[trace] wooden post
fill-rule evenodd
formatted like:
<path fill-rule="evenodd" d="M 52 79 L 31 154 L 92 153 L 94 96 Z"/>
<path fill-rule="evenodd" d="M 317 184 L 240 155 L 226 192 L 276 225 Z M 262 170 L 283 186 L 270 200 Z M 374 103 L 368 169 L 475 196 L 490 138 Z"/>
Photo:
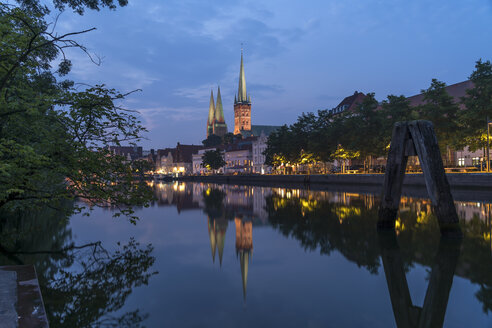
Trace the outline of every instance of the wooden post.
<path fill-rule="evenodd" d="M 428 121 L 397 122 L 394 127 L 388 158 L 379 213 L 378 229 L 393 229 L 398 210 L 408 156 L 417 155 L 421 165 L 429 197 L 431 199 L 433 211 L 437 217 L 442 235 L 454 237 L 462 237 L 458 217 L 445 173 L 440 152 L 432 123 Z"/>

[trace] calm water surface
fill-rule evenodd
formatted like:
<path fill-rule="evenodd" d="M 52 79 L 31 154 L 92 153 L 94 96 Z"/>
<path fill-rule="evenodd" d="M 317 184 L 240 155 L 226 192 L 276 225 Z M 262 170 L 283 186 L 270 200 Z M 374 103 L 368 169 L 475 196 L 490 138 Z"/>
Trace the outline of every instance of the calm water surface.
<path fill-rule="evenodd" d="M 402 198 L 396 233 L 377 234 L 376 229 L 378 197 L 370 194 L 191 183 L 153 184 L 157 199 L 151 207 L 138 210 L 139 220 L 135 226 L 121 218 L 113 218 L 111 210 L 95 209 L 90 217 L 76 215 L 68 221 L 57 220 L 48 212 L 33 219 L 26 218 L 9 228 L 27 237 L 24 241 L 14 240 L 10 246 L 18 251 L 14 254 L 3 253 L 2 263 L 35 263 L 52 327 L 106 326 L 189 327 L 415 327 L 419 325 L 433 327 L 492 327 L 492 281 L 491 202 L 456 201 L 466 238 L 461 242 L 441 241 L 436 220 L 430 212 L 429 200 L 421 198 Z M 30 254 L 34 251 L 63 249 L 71 245 L 84 246 L 67 255 L 62 252 Z"/>

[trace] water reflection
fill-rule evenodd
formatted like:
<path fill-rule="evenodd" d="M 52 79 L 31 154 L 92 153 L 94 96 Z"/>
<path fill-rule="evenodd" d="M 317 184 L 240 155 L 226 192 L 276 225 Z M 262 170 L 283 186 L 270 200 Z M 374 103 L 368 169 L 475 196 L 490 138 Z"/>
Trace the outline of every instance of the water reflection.
<path fill-rule="evenodd" d="M 37 272 L 50 327 L 138 327 L 149 316 L 137 309 L 124 312 L 120 311 L 134 288 L 148 283 L 150 276 L 154 274 L 150 270 L 155 260 L 151 254 L 153 250 L 152 246 L 142 247 L 132 238 L 126 243 L 118 244 L 116 251 L 108 251 L 100 240 L 82 245 L 75 245 L 72 240 L 72 232 L 68 225 L 69 221 L 62 207 L 28 211 L 0 212 L 2 220 L 0 227 L 0 265 L 34 264 Z M 72 204 L 62 204 L 68 209 Z"/>
<path fill-rule="evenodd" d="M 461 245 L 449 245 L 440 238 L 439 228 L 427 199 L 407 196 L 402 199 L 395 232 L 391 235 L 381 235 L 376 231 L 378 197 L 370 193 L 364 193 L 192 183 L 154 183 L 156 198 L 153 208 L 143 208 L 139 213 L 141 220 L 134 226 L 113 220 L 110 212 L 99 211 L 92 220 L 72 219 L 77 225 L 70 226 L 67 218 L 52 210 L 3 218 L 1 227 L 0 257 L 2 264 L 35 263 L 52 327 L 96 326 L 106 324 L 120 327 L 144 324 L 148 326 L 286 326 L 364 326 L 364 320 L 372 321 L 372 326 L 390 326 L 396 324 L 400 327 L 428 326 L 437 327 L 460 315 L 463 307 L 485 313 L 480 319 L 468 315 L 471 320 L 482 320 L 492 308 L 491 203 L 457 200 L 456 204 L 465 236 Z M 428 286 L 423 302 L 410 298 L 415 289 L 412 280 L 416 275 Z M 74 248 L 75 233 L 84 236 L 81 249 Z M 138 245 L 137 240 L 154 243 L 155 249 Z M 460 311 L 446 311 L 447 304 L 459 306 Z M 123 241 L 113 250 L 114 244 L 102 238 Z M 156 265 L 161 273 L 149 280 Z M 134 309 L 140 307 L 151 315 L 146 322 L 146 314 Z M 150 287 L 135 289 L 149 282 Z M 355 321 L 354 310 L 361 316 Z"/>
<path fill-rule="evenodd" d="M 440 239 L 438 250 L 433 264 L 428 286 L 423 305 L 422 307 L 415 306 L 412 302 L 406 276 L 401 253 L 397 240 L 395 232 L 379 232 L 378 234 L 381 250 L 381 256 L 396 323 L 399 328 L 408 327 L 442 327 L 443 325 L 449 296 L 458 259 L 460 253 L 461 239 L 453 239 L 442 237 Z"/>
<path fill-rule="evenodd" d="M 465 239 L 460 245 L 449 243 L 441 239 L 437 222 L 431 211 L 431 204 L 428 199 L 407 197 L 402 197 L 394 235 L 383 237 L 376 232 L 378 197 L 373 194 L 364 194 L 293 189 L 226 185 L 173 183 L 156 185 L 156 190 L 159 195 L 159 206 L 176 206 L 178 211 L 201 208 L 206 215 L 213 263 L 217 253 L 221 267 L 224 250 L 224 241 L 230 221 L 234 220 L 236 253 L 241 270 L 243 293 L 245 300 L 248 278 L 248 273 L 253 247 L 253 230 L 261 226 L 270 226 L 286 237 L 293 238 L 308 252 L 317 251 L 327 256 L 335 252 L 342 254 L 345 258 L 374 275 L 381 274 L 383 266 L 396 321 L 399 327 L 437 327 L 443 324 L 448 298 L 454 275 L 460 276 L 479 286 L 476 298 L 482 303 L 485 314 L 492 309 L 491 203 L 484 202 L 457 201 L 456 205 Z M 422 308 L 414 306 L 411 300 L 405 276 L 417 264 L 431 269 L 429 285 Z"/>

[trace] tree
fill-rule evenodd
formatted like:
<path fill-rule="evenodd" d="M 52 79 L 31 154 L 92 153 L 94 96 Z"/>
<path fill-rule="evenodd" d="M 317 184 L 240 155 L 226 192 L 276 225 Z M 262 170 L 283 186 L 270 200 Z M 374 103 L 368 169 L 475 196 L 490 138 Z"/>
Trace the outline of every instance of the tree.
<path fill-rule="evenodd" d="M 382 111 L 378 109 L 379 105 L 374 93 L 368 93 L 362 102 L 356 108 L 353 114 L 346 118 L 346 131 L 351 131 L 351 133 L 346 133 L 348 141 L 341 144 L 349 149 L 355 150 L 359 152 L 361 157 L 369 159 L 369 163 L 371 163 L 371 158 L 381 156 L 385 154 L 385 149 L 386 145 L 384 141 L 382 125 L 383 125 L 383 118 Z"/>
<path fill-rule="evenodd" d="M 220 150 L 217 149 L 215 150 L 206 151 L 203 155 L 202 160 L 203 166 L 210 170 L 214 171 L 219 169 L 224 166 L 225 166 L 226 163 L 223 158 L 222 154 Z"/>
<path fill-rule="evenodd" d="M 222 139 L 221 137 L 214 134 L 212 134 L 202 141 L 202 144 L 206 147 L 212 147 L 217 146 L 222 144 Z"/>
<path fill-rule="evenodd" d="M 230 133 L 226 133 L 223 137 L 223 144 L 225 144 L 225 145 L 234 143 L 236 139 L 236 137 L 233 133 L 229 132 Z"/>
<path fill-rule="evenodd" d="M 67 33 L 62 35 L 56 34 L 45 20 L 45 13 L 24 7 L 0 3 L 0 34 L 2 38 L 0 55 L 0 207 L 36 206 L 53 200 L 80 197 L 84 198 L 90 206 L 116 206 L 120 209 L 115 215 L 125 214 L 135 221 L 133 206 L 145 205 L 153 197 L 150 188 L 142 181 L 135 183 L 133 179 L 137 169 L 120 156 L 116 156 L 108 151 L 109 145 L 119 145 L 123 142 L 137 143 L 144 129 L 137 117 L 137 113 L 122 107 L 122 101 L 133 92 L 124 93 L 99 85 L 76 89 L 73 81 L 60 80 L 55 75 L 62 77 L 70 71 L 71 64 L 64 51 L 68 48 L 77 48 L 89 55 L 88 50 L 72 38 L 89 30 Z M 61 60 L 55 72 L 51 65 L 57 59 Z M 73 210 L 82 210 L 81 206 L 75 206 Z"/>
<path fill-rule="evenodd" d="M 453 97 L 449 95 L 445 88 L 446 88 L 446 84 L 435 79 L 433 79 L 429 88 L 423 91 L 425 104 L 418 107 L 420 117 L 418 118 L 431 121 L 433 123 L 436 133 L 436 135 L 442 154 L 447 154 L 449 149 L 464 146 L 460 144 L 459 131 L 460 131 L 457 117 L 459 111 L 459 107 L 454 101 Z"/>
<path fill-rule="evenodd" d="M 492 120 L 492 65 L 490 61 L 484 61 L 480 60 L 476 62 L 475 69 L 469 77 L 474 84 L 474 88 L 468 89 L 465 97 L 462 99 L 462 103 L 466 106 L 466 110 L 460 111 L 459 119 L 462 123 L 467 137 L 466 142 L 469 147 L 473 150 L 486 146 L 486 141 L 487 119 Z"/>
<path fill-rule="evenodd" d="M 116 1 L 119 6 L 125 6 L 128 4 L 128 0 L 65 0 L 53 0 L 54 7 L 61 11 L 65 9 L 65 6 L 67 6 L 77 13 L 81 15 L 83 14 L 86 8 L 99 11 L 101 7 L 106 7 L 110 9 L 116 9 Z M 17 0 L 18 3 L 25 8 L 26 8 L 40 12 L 48 13 L 49 11 L 46 5 L 42 5 L 39 0 Z"/>

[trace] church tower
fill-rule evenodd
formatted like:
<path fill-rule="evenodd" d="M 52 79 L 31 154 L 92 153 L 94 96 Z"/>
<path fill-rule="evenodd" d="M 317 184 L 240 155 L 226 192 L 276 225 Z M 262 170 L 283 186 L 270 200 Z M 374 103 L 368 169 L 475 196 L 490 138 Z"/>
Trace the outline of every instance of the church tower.
<path fill-rule="evenodd" d="M 251 99 L 246 90 L 246 83 L 244 71 L 243 57 L 243 53 L 241 48 L 241 58 L 239 78 L 238 93 L 235 97 L 234 106 L 234 134 L 238 134 L 242 131 L 251 131 Z"/>
<path fill-rule="evenodd" d="M 215 113 L 215 106 L 213 94 L 213 90 L 211 90 L 211 93 L 209 107 L 209 112 L 207 122 L 207 134 L 206 132 L 207 137 L 212 134 L 213 134 L 213 124 Z"/>
<path fill-rule="evenodd" d="M 213 134 L 222 137 L 227 133 L 227 126 L 224 119 L 224 115 L 222 102 L 220 90 L 220 85 L 218 88 L 216 105 L 215 106 L 215 111 L 213 121 Z"/>

